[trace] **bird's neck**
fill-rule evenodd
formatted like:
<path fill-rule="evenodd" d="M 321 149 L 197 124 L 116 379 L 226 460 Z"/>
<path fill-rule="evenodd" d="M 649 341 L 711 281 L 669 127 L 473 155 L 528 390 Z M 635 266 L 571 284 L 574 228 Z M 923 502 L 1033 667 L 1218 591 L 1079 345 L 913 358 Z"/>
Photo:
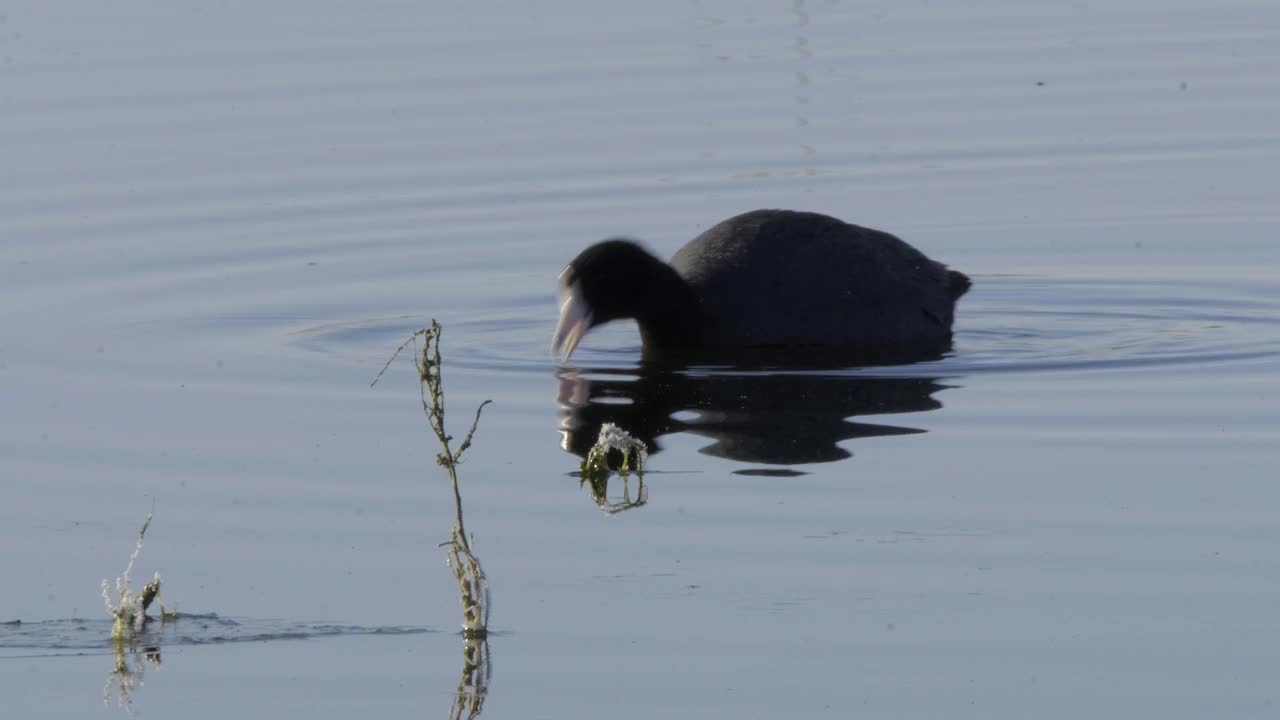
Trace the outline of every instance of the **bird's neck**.
<path fill-rule="evenodd" d="M 702 310 L 700 301 L 688 283 L 669 265 L 661 263 L 660 268 L 655 267 L 652 279 L 647 285 L 650 300 L 636 318 L 644 344 L 648 347 L 669 348 L 697 346 L 702 320 Z"/>

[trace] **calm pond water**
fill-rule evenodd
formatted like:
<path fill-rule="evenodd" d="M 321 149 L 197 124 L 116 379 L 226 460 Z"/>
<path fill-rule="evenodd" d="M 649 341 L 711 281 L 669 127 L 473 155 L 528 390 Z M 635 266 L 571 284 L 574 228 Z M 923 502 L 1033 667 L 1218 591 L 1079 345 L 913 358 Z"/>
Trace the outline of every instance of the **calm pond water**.
<path fill-rule="evenodd" d="M 447 715 L 462 680 L 486 686 L 483 717 L 1275 717 L 1280 656 L 1280 484 L 1280 249 L 1280 5 L 1245 0 L 1093 3 L 686 2 L 426 3 L 7 4 L 0 16 L 0 458 L 7 502 L 0 504 L 0 689 L 7 718 Z M 634 325 L 595 331 L 565 368 L 549 357 L 556 273 L 583 246 L 605 235 L 634 235 L 665 256 L 713 222 L 754 207 L 807 208 L 894 232 L 976 280 L 960 306 L 955 353 L 934 363 L 880 368 L 691 368 L 673 374 L 642 367 Z M 491 397 L 462 474 L 468 524 L 495 591 L 488 677 L 468 672 L 456 590 L 442 555 L 454 509 L 407 357 L 368 386 L 397 344 L 435 317 L 444 324 L 445 388 L 455 435 Z M 155 508 L 134 580 L 160 572 L 179 617 L 116 658 L 98 584 L 122 572 L 144 517 Z M 630 428 L 655 448 L 643 484 L 579 485 L 576 456 L 606 420 Z"/>

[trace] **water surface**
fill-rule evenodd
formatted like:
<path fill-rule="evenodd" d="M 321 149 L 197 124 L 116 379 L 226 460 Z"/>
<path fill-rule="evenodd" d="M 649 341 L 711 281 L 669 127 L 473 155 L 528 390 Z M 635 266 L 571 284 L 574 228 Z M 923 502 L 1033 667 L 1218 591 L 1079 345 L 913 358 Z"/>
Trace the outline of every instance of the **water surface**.
<path fill-rule="evenodd" d="M 1280 532 L 1274 520 L 1280 345 L 1279 216 L 1273 203 L 1280 149 L 1280 11 L 1267 3 L 1127 2 L 1106 5 L 817 2 L 445 5 L 14 5 L 0 13 L 0 465 L 9 501 L 0 506 L 0 684 L 16 717 L 116 715 L 120 679 L 145 674 L 125 709 L 150 716 L 223 717 L 232 712 L 305 718 L 448 713 L 472 654 L 455 631 L 461 614 L 441 549 L 454 512 L 406 358 L 371 389 L 368 383 L 407 334 L 437 318 L 445 325 L 446 391 L 456 435 L 481 400 L 493 398 L 462 471 L 468 523 L 496 594 L 484 717 L 829 716 L 1274 716 Z M 719 219 L 759 206 L 818 210 L 895 233 L 976 280 L 960 306 L 955 352 L 934 362 L 892 367 L 645 367 L 633 325 L 595 331 L 564 368 L 549 357 L 555 274 L 591 240 L 632 234 L 665 256 Z M 151 638 L 121 655 L 111 649 L 98 583 L 121 572 L 152 504 L 156 514 L 134 577 L 164 576 L 166 600 L 191 618 L 229 620 Z M 620 422 L 654 444 L 649 474 L 603 487 L 580 484 L 575 453 L 603 421 Z"/>

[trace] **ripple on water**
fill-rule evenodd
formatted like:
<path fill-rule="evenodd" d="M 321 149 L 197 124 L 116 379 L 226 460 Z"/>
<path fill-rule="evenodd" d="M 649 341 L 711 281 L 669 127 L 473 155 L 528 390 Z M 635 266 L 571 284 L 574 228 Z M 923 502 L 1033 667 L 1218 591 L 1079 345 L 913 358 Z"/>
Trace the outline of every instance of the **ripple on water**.
<path fill-rule="evenodd" d="M 195 614 L 179 613 L 176 618 L 162 622 L 154 620 L 138 638 L 138 645 L 153 646 L 200 645 L 239 642 L 258 642 L 358 635 L 403 635 L 435 632 L 430 628 L 414 626 L 386 626 L 370 627 L 353 625 L 295 622 L 272 619 L 232 618 L 211 614 Z M 0 623 L 0 656 L 13 656 L 23 654 L 83 654 L 93 652 L 108 652 L 112 646 L 110 635 L 113 622 L 109 619 L 84 619 L 69 618 L 33 622 L 13 621 Z"/>
<path fill-rule="evenodd" d="M 985 373 L 1118 369 L 1189 364 L 1216 364 L 1280 356 L 1280 288 L 1272 283 L 1230 281 L 1050 278 L 1029 276 L 978 277 L 973 291 L 961 301 L 954 351 L 940 360 L 900 366 L 849 368 L 840 372 L 878 376 L 955 376 Z M 548 348 L 555 306 L 541 299 L 522 298 L 501 307 L 449 319 L 447 361 L 458 367 L 512 372 L 550 373 L 555 366 Z M 327 323 L 295 333 L 295 343 L 307 349 L 371 364 L 429 319 L 401 316 Z M 613 371 L 637 368 L 641 356 L 636 330 L 625 322 L 595 330 L 575 353 L 573 366 Z M 724 368 L 704 368 L 710 372 L 726 372 Z"/>

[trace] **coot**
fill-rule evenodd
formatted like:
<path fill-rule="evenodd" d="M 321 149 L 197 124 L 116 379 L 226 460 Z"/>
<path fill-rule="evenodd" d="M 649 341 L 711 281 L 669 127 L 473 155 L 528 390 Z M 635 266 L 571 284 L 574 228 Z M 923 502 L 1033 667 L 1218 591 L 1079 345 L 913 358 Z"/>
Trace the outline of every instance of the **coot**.
<path fill-rule="evenodd" d="M 617 319 L 634 318 L 638 323 L 646 353 L 691 351 L 727 357 L 765 347 L 791 354 L 813 351 L 834 352 L 854 358 L 900 361 L 935 357 L 950 349 L 955 303 L 971 286 L 967 276 L 933 260 L 895 236 L 817 213 L 782 210 L 755 210 L 722 221 L 688 243 L 666 264 L 629 239 L 608 239 L 588 247 L 566 266 L 558 279 L 562 306 L 551 349 L 566 361 L 589 328 Z"/>

